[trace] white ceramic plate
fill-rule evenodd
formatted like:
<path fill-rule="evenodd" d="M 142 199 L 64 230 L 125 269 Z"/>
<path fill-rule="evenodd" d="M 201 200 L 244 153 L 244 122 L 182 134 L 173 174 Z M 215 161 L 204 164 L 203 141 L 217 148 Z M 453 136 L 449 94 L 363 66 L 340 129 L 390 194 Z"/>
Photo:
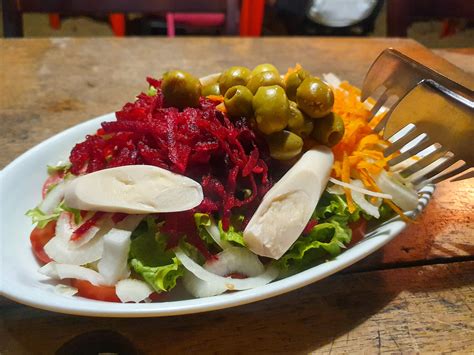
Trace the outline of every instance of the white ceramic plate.
<path fill-rule="evenodd" d="M 74 144 L 83 140 L 86 135 L 96 131 L 101 122 L 115 119 L 114 114 L 107 114 L 71 128 L 45 141 L 27 152 L 8 165 L 0 174 L 0 219 L 1 273 L 0 286 L 1 294 L 15 301 L 38 308 L 70 314 L 109 317 L 143 317 L 166 316 L 202 312 L 236 306 L 268 298 L 291 291 L 317 281 L 345 268 L 372 253 L 390 241 L 406 227 L 405 223 L 397 218 L 385 223 L 365 236 L 363 240 L 343 253 L 333 260 L 292 276 L 255 289 L 231 293 L 200 299 L 191 299 L 176 291 L 168 301 L 158 303 L 138 304 L 127 304 L 113 303 L 91 300 L 75 296 L 69 297 L 55 293 L 54 288 L 55 283 L 37 272 L 39 265 L 32 253 L 29 238 L 32 227 L 30 219 L 25 216 L 25 211 L 37 205 L 41 199 L 41 187 L 47 176 L 46 165 L 56 163 L 60 160 L 66 160 Z M 426 186 L 423 192 L 417 212 L 422 210 L 429 200 L 434 189 L 433 186 Z"/>

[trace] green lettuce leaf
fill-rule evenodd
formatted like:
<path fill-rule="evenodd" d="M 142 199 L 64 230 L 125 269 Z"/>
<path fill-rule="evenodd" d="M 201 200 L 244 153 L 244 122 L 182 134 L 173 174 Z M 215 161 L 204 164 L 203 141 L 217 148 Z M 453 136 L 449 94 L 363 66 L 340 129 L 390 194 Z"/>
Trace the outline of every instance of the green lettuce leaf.
<path fill-rule="evenodd" d="M 241 225 L 244 219 L 244 215 L 236 215 L 231 217 L 231 222 L 228 230 L 224 231 L 222 226 L 222 222 L 220 219 L 218 222 L 218 227 L 220 234 L 220 238 L 225 241 L 232 242 L 241 246 L 246 246 L 243 237 L 243 233 Z"/>
<path fill-rule="evenodd" d="M 55 166 L 47 165 L 47 171 L 49 175 L 54 175 L 61 172 L 65 172 L 69 170 L 72 164 L 69 162 L 65 162 L 67 163 L 62 163 Z"/>
<path fill-rule="evenodd" d="M 131 259 L 131 265 L 134 270 L 143 277 L 143 278 L 156 292 L 168 291 L 175 287 L 178 278 L 184 275 L 184 269 L 178 259 L 175 257 L 171 259 L 171 263 L 161 266 L 152 267 L 150 266 L 146 266 L 141 262 L 137 259 Z"/>
<path fill-rule="evenodd" d="M 346 200 L 344 195 L 329 194 L 326 190 L 322 195 L 314 212 L 312 217 L 319 221 L 323 221 L 327 219 L 332 218 L 337 220 L 341 223 L 344 224 L 358 221 L 361 216 L 361 212 L 360 208 L 356 206 L 356 210 L 352 213 L 349 212 Z"/>
<path fill-rule="evenodd" d="M 197 230 L 200 237 L 209 245 L 214 245 L 216 244 L 213 239 L 210 235 L 206 228 L 210 226 L 211 224 L 211 218 L 209 214 L 201 213 L 194 213 L 194 218 Z"/>
<path fill-rule="evenodd" d="M 148 89 L 147 94 L 149 96 L 155 96 L 157 93 L 157 89 L 155 87 L 150 85 Z"/>
<path fill-rule="evenodd" d="M 147 217 L 132 234 L 132 238 L 129 255 L 131 267 L 157 292 L 168 291 L 176 286 L 176 279 L 184 275 L 184 269 L 177 258 L 175 256 L 173 251 L 167 249 L 167 236 L 159 231 L 160 225 L 156 224 L 154 217 Z"/>
<path fill-rule="evenodd" d="M 64 200 L 52 211 L 54 212 L 48 215 L 43 212 L 39 207 L 36 207 L 27 211 L 25 215 L 31 218 L 33 224 L 36 224 L 36 227 L 42 229 L 50 222 L 58 219 L 60 214 L 63 212 L 69 212 L 73 214 L 75 223 L 80 224 L 82 220 L 82 216 L 81 215 L 80 210 L 68 207 L 64 204 Z"/>
<path fill-rule="evenodd" d="M 345 224 L 341 224 L 337 219 L 330 219 L 325 222 L 318 224 L 312 228 L 309 234 L 300 237 L 284 255 L 277 261 L 277 265 L 280 269 L 289 273 L 300 271 L 324 261 L 332 258 L 340 254 L 345 245 L 351 241 L 351 230 Z"/>

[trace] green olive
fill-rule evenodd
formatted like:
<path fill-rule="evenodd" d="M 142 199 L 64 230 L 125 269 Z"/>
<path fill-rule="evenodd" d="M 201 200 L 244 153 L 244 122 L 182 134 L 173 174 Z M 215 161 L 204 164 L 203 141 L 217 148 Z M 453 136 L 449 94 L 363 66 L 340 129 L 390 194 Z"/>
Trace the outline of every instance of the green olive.
<path fill-rule="evenodd" d="M 302 137 L 306 137 L 309 136 L 313 129 L 314 125 L 313 121 L 305 116 L 298 108 L 296 103 L 292 101 L 289 101 L 290 114 L 288 122 L 288 130 Z"/>
<path fill-rule="evenodd" d="M 275 85 L 279 85 L 280 87 L 284 88 L 283 81 L 278 73 L 271 71 L 262 72 L 255 75 L 251 76 L 247 84 L 247 86 L 252 93 L 255 94 L 259 87 Z"/>
<path fill-rule="evenodd" d="M 252 114 L 252 106 L 253 96 L 249 89 L 241 85 L 237 85 L 239 86 L 234 86 L 228 89 L 226 93 L 225 92 L 224 102 L 227 112 L 231 117 L 250 117 Z"/>
<path fill-rule="evenodd" d="M 164 73 L 161 87 L 164 97 L 165 104 L 170 107 L 176 107 L 180 109 L 187 107 L 197 107 L 199 104 L 199 99 L 201 95 L 201 83 L 197 78 L 186 72 L 177 70 L 175 70 Z"/>
<path fill-rule="evenodd" d="M 330 113 L 334 102 L 334 96 L 330 87 L 318 78 L 313 77 L 309 77 L 304 79 L 297 89 L 296 94 L 296 101 L 299 108 L 311 118 L 320 118 L 325 116 Z"/>
<path fill-rule="evenodd" d="M 274 72 L 280 75 L 278 70 L 274 65 L 267 63 L 258 65 L 252 70 L 251 75 L 253 76 L 263 72 Z"/>
<path fill-rule="evenodd" d="M 287 79 L 285 85 L 286 83 L 286 91 L 287 95 L 290 100 L 295 101 L 296 99 L 296 93 L 297 89 L 301 83 L 302 83 L 305 78 L 310 77 L 310 73 L 307 71 L 303 69 L 299 69 L 299 70 L 290 74 Z"/>
<path fill-rule="evenodd" d="M 218 83 L 214 83 L 212 84 L 208 84 L 202 87 L 202 96 L 217 95 L 221 95 L 219 85 Z"/>
<path fill-rule="evenodd" d="M 265 134 L 271 134 L 283 130 L 287 125 L 290 114 L 289 109 L 289 103 L 284 90 L 280 86 L 275 85 L 271 86 L 265 86 L 258 89 L 253 99 L 253 108 L 255 117 L 259 130 Z"/>
<path fill-rule="evenodd" d="M 293 158 L 300 154 L 302 150 L 303 146 L 303 142 L 302 138 L 290 131 L 283 130 L 272 134 L 265 137 L 266 140 L 269 147 L 271 157 L 278 160 L 288 160 Z"/>
<path fill-rule="evenodd" d="M 228 69 L 221 74 L 218 80 L 221 94 L 225 94 L 229 88 L 233 87 L 231 86 L 241 85 L 245 86 L 249 79 L 250 75 L 250 71 L 248 68 L 239 66 L 233 66 Z"/>
<path fill-rule="evenodd" d="M 313 131 L 311 135 L 314 139 L 320 143 L 331 147 L 337 144 L 343 137 L 345 129 L 343 120 L 340 116 L 333 112 L 328 115 L 318 120 L 314 120 L 314 127 Z"/>

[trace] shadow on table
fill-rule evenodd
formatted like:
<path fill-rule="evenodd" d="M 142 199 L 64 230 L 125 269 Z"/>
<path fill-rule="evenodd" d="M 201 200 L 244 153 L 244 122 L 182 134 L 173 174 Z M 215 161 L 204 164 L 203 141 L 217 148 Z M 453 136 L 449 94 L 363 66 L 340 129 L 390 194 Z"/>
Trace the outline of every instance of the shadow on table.
<path fill-rule="evenodd" d="M 399 297 L 400 292 L 407 291 L 414 293 L 442 290 L 473 283 L 474 272 L 459 271 L 453 278 L 453 270 L 456 266 L 444 265 L 436 268 L 427 266 L 421 273 L 419 268 L 412 268 L 338 275 L 282 296 L 248 305 L 224 310 L 192 315 L 161 318 L 135 319 L 109 319 L 69 316 L 45 312 L 21 306 L 2 307 L 3 328 L 2 333 L 8 333 L 8 344 L 20 344 L 24 353 L 44 353 L 52 353 L 76 336 L 90 331 L 103 330 L 114 331 L 128 339 L 142 353 L 206 353 L 213 352 L 226 353 L 285 352 L 298 353 L 318 349 L 349 333 L 354 332 L 357 327 L 372 317 L 372 323 L 365 323 L 364 327 L 374 326 L 373 343 L 377 346 L 377 326 L 373 316 L 384 318 L 384 313 L 395 312 L 387 317 L 400 317 L 410 304 L 403 297 Z"/>

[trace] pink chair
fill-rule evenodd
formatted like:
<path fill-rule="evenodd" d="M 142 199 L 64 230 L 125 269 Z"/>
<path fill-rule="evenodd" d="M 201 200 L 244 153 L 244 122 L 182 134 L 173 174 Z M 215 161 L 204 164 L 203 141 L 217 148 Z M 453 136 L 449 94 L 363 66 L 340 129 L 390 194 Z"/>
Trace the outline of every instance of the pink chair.
<path fill-rule="evenodd" d="M 179 23 L 192 26 L 199 27 L 217 27 L 225 25 L 225 13 L 182 13 L 168 12 L 166 15 L 167 33 L 168 37 L 174 37 L 176 32 L 175 29 L 175 23 Z"/>

